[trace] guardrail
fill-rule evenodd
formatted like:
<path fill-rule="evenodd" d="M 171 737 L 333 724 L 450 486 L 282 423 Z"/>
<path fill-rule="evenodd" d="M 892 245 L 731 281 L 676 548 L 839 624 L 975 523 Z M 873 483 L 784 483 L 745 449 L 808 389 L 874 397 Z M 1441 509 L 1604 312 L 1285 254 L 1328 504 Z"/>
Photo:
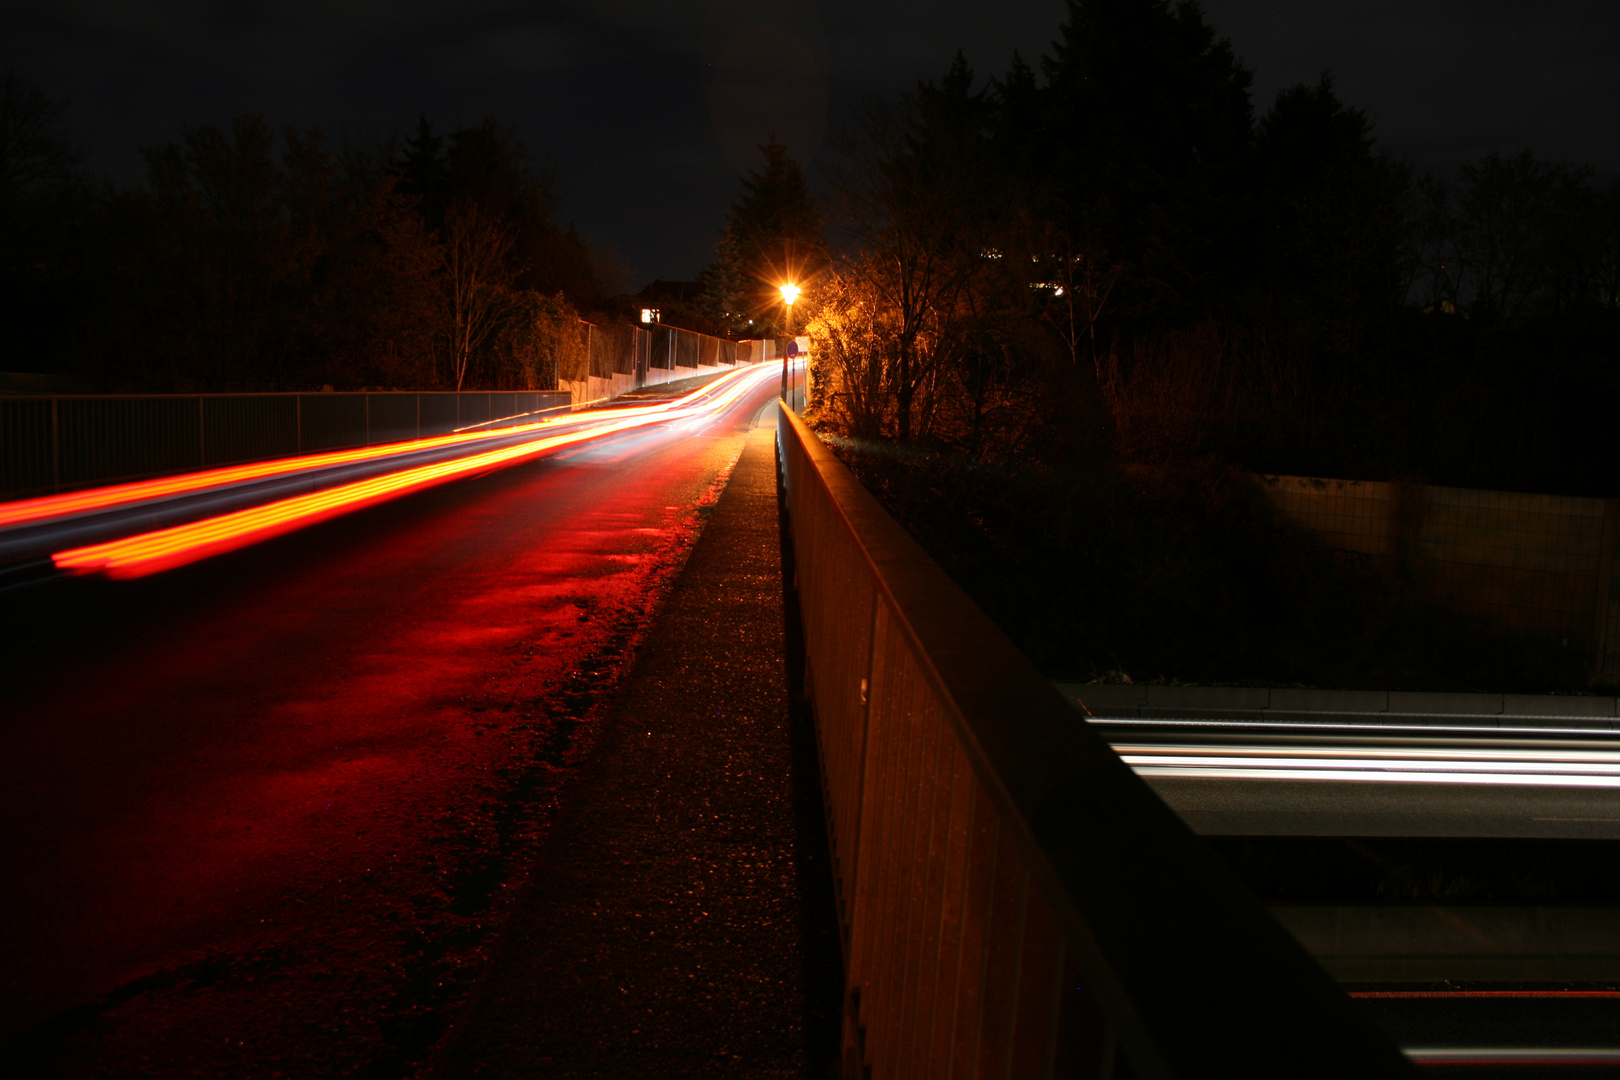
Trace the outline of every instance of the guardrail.
<path fill-rule="evenodd" d="M 521 423 L 539 413 L 570 408 L 569 393 L 517 392 L 410 392 L 32 396 L 0 397 L 0 496 L 12 498 L 207 467 L 446 434 L 458 430 Z"/>
<path fill-rule="evenodd" d="M 778 440 L 834 859 L 847 980 L 842 1054 L 845 1077 L 1355 1077 L 1410 1076 L 1415 1069 L 1230 871 L 1076 714 L 1072 708 L 789 410 L 782 409 Z"/>

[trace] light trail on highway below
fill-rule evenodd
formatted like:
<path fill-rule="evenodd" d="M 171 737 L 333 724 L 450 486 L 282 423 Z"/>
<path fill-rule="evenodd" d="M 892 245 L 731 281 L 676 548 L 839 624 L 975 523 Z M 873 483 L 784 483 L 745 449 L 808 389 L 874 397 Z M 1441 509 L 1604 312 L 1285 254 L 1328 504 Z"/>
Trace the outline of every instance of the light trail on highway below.
<path fill-rule="evenodd" d="M 1136 741 L 1127 732 L 1110 732 L 1109 742 L 1124 761 L 1143 777 L 1352 782 L 1620 788 L 1620 743 L 1610 747 L 1588 738 L 1578 741 L 1489 739 L 1458 737 L 1375 737 L 1371 735 L 1312 735 L 1301 739 L 1299 729 L 1263 736 L 1251 730 L 1241 736 L 1201 741 L 1195 737 L 1184 741 L 1163 735 L 1154 741 Z"/>
<path fill-rule="evenodd" d="M 1272 721 L 1233 717 L 1095 717 L 1088 721 L 1132 769 L 1236 872 L 1297 939 L 1416 1063 L 1424 1067 L 1490 1069 L 1518 1074 L 1620 1066 L 1615 985 L 1619 878 L 1609 872 L 1620 837 L 1620 732 L 1556 715 L 1340 714 Z"/>
<path fill-rule="evenodd" d="M 168 569 L 270 538 L 307 525 L 467 475 L 512 464 L 567 446 L 657 424 L 699 423 L 712 418 L 777 374 L 764 366 L 735 371 L 690 394 L 671 401 L 592 411 L 559 421 L 543 421 L 531 426 L 534 437 L 480 452 L 469 438 L 473 449 L 468 455 L 416 466 L 183 524 L 52 553 L 51 561 L 59 571 L 72 574 L 99 573 L 118 578 L 136 577 Z M 448 444 L 440 438 L 373 450 L 403 454 Z M 285 472 L 312 467 L 306 458 L 261 463 Z M 496 433 L 509 439 L 524 429 L 505 429 Z M 253 479 L 272 474 L 260 471 Z"/>

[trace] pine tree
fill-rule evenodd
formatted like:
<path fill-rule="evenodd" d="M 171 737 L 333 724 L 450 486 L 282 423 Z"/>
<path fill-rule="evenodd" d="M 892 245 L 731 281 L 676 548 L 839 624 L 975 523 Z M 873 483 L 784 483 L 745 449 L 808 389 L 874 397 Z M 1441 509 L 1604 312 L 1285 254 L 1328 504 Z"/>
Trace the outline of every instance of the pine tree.
<path fill-rule="evenodd" d="M 1218 38 L 1195 2 L 1159 0 L 1069 0 L 1067 21 L 1043 66 L 1047 79 L 1047 171 L 1056 181 L 1074 228 L 1080 222 L 1104 235 L 1111 258 L 1132 267 L 1130 286 L 1139 308 L 1155 307 L 1163 314 L 1196 304 L 1195 297 L 1228 271 L 1238 232 L 1234 211 L 1241 196 L 1251 134 L 1250 73 L 1236 58 L 1228 41 Z"/>
<path fill-rule="evenodd" d="M 720 242 L 716 245 L 716 261 L 702 273 L 703 293 L 716 319 L 735 318 L 739 333 L 774 334 L 785 332 L 777 286 L 790 279 L 802 285 L 821 272 L 826 263 L 823 217 L 809 192 L 802 170 L 782 144 L 773 138 L 761 147 L 763 165 L 743 179 L 741 192 L 731 206 Z"/>
<path fill-rule="evenodd" d="M 405 149 L 394 166 L 400 178 L 396 190 L 419 199 L 419 207 L 430 228 L 437 229 L 442 226 L 445 205 L 448 200 L 448 173 L 444 153 L 444 139 L 433 134 L 432 123 L 424 116 L 420 116 L 415 134 L 406 139 Z"/>
<path fill-rule="evenodd" d="M 721 335 L 730 338 L 748 337 L 752 332 L 750 313 L 752 285 L 746 274 L 736 231 L 728 221 L 715 248 L 715 261 L 701 271 L 698 278 L 699 293 L 698 302 L 704 316 L 710 320 Z"/>

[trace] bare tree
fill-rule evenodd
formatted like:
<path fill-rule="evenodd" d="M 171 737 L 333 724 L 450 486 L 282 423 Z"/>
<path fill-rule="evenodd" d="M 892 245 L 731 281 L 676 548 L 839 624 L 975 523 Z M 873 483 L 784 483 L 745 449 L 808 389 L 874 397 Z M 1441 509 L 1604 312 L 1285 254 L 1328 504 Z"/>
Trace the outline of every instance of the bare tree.
<path fill-rule="evenodd" d="M 31 190 L 66 179 L 76 157 L 55 129 L 64 106 L 47 98 L 43 92 L 8 70 L 0 78 L 0 204 Z"/>
<path fill-rule="evenodd" d="M 1096 341 L 1096 326 L 1125 267 L 1110 260 L 1105 249 L 1088 234 L 1077 236 L 1070 229 L 1054 228 L 1047 237 L 1048 250 L 1042 260 L 1056 304 L 1046 307 L 1045 315 L 1067 347 L 1072 365 L 1078 367 L 1082 351 L 1089 355 L 1095 376 L 1100 380 L 1102 372 Z"/>
<path fill-rule="evenodd" d="M 932 145 L 920 136 L 916 105 L 907 103 L 898 108 L 875 107 L 866 114 L 840 185 L 846 227 L 861 249 L 840 259 L 839 274 L 869 295 L 871 304 L 885 312 L 887 355 L 883 357 L 885 390 L 895 398 L 895 436 L 903 443 L 912 441 L 921 426 L 920 395 L 934 384 L 954 342 L 949 326 L 967 290 L 997 254 L 983 245 L 977 216 L 984 204 L 976 198 L 974 164 L 953 153 L 954 147 Z"/>
<path fill-rule="evenodd" d="M 444 277 L 445 329 L 448 336 L 450 373 L 457 390 L 461 390 L 472 357 L 494 331 L 509 297 L 510 272 L 506 261 L 517 239 L 510 225 L 488 214 L 475 203 L 467 202 L 452 207 L 446 215 L 440 261 Z"/>

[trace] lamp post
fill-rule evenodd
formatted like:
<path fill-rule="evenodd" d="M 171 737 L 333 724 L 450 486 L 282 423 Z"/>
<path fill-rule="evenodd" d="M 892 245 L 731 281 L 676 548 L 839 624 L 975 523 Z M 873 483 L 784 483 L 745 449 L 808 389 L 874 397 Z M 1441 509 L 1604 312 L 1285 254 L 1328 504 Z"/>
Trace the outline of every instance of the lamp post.
<path fill-rule="evenodd" d="M 786 283 L 779 286 L 779 290 L 787 311 L 787 328 L 790 341 L 796 341 L 793 334 L 793 321 L 792 317 L 793 305 L 800 294 L 800 288 L 796 284 Z M 784 349 L 783 361 L 781 395 L 784 403 L 787 399 L 788 389 L 788 372 L 789 354 L 788 350 Z"/>

